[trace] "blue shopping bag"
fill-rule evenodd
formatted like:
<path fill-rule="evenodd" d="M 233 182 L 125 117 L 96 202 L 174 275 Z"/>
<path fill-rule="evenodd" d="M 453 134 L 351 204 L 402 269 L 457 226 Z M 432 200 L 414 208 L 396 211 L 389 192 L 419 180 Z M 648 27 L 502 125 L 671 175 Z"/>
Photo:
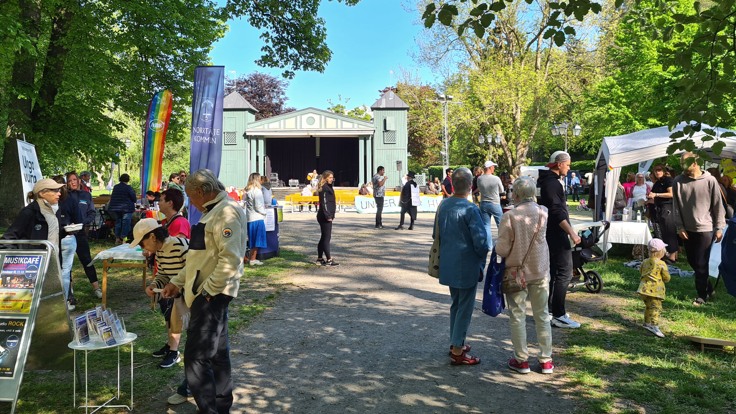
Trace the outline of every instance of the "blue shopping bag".
<path fill-rule="evenodd" d="M 490 264 L 488 266 L 484 285 L 482 307 L 482 312 L 486 314 L 494 317 L 500 314 L 505 307 L 504 297 L 501 291 L 501 286 L 505 270 L 505 259 L 497 256 L 494 248 L 492 252 Z"/>

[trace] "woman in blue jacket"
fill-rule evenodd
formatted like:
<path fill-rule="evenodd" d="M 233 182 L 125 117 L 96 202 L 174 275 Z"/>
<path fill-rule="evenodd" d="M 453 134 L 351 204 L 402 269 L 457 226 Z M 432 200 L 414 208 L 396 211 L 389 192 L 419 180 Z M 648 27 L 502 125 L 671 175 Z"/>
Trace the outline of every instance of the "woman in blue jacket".
<path fill-rule="evenodd" d="M 480 363 L 480 358 L 468 354 L 470 347 L 465 342 L 475 303 L 477 284 L 482 280 L 489 243 L 479 208 L 466 198 L 470 194 L 473 176 L 468 168 L 459 168 L 451 175 L 455 193 L 440 204 L 436 217 L 438 234 L 433 234 L 433 238 L 439 236 L 440 256 L 439 283 L 449 287 L 452 300 L 450 311 L 450 323 L 451 345 L 450 349 L 451 365 L 474 365 Z"/>

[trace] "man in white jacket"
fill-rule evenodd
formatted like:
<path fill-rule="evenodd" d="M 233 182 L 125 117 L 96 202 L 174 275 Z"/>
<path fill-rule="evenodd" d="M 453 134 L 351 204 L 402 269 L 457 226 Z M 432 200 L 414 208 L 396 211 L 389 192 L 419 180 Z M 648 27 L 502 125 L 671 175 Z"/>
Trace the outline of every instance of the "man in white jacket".
<path fill-rule="evenodd" d="M 163 297 L 174 297 L 182 293 L 191 313 L 184 353 L 186 378 L 196 402 L 200 413 L 228 413 L 233 402 L 228 333 L 228 305 L 237 296 L 240 278 L 242 274 L 247 234 L 247 224 L 245 212 L 236 202 L 229 198 L 224 186 L 210 170 L 202 169 L 191 174 L 187 179 L 185 188 L 191 204 L 203 213 L 200 222 L 192 227 L 187 264 L 164 288 L 162 293 Z"/>

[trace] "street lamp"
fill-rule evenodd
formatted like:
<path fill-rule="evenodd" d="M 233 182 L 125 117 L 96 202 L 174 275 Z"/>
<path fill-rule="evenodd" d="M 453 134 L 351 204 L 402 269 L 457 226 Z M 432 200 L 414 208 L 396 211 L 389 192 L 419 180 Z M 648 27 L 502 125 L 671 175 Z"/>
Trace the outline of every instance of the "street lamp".
<path fill-rule="evenodd" d="M 463 102 L 449 102 L 453 100 L 453 96 L 444 94 L 437 94 L 437 99 L 428 101 L 434 102 L 438 102 L 442 103 L 443 115 L 443 143 L 444 151 L 440 152 L 443 157 L 444 168 L 448 168 L 450 163 L 449 156 L 449 146 L 448 123 L 448 103 L 460 104 Z"/>
<path fill-rule="evenodd" d="M 551 128 L 551 134 L 554 136 L 563 136 L 565 140 L 565 147 L 564 151 L 568 153 L 568 142 L 569 132 L 572 131 L 573 136 L 578 137 L 582 131 L 582 127 L 578 124 L 576 122 L 572 128 L 569 127 L 573 124 L 566 122 L 564 122 L 560 124 L 553 124 Z"/>

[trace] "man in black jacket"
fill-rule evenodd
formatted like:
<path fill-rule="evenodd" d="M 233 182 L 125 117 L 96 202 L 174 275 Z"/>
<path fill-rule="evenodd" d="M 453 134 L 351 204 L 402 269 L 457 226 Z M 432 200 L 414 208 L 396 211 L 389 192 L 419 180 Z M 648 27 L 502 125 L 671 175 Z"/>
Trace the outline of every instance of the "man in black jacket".
<path fill-rule="evenodd" d="M 412 230 L 417 216 L 417 208 L 420 202 L 419 190 L 417 184 L 414 180 L 415 176 L 414 172 L 410 171 L 407 175 L 408 180 L 402 188 L 400 198 L 400 225 L 394 230 L 403 230 L 404 219 L 405 213 L 409 212 L 410 224 L 407 230 Z"/>
<path fill-rule="evenodd" d="M 571 159 L 569 154 L 563 151 L 557 151 L 552 154 L 548 166 L 549 170 L 540 170 L 538 184 L 540 191 L 539 204 L 547 207 L 549 216 L 546 237 L 550 255 L 550 297 L 549 302 L 552 326 L 564 328 L 579 328 L 580 324 L 570 318 L 565 309 L 565 302 L 567 290 L 572 277 L 573 267 L 570 239 L 577 245 L 581 240 L 570 224 L 563 181 L 569 171 Z"/>

